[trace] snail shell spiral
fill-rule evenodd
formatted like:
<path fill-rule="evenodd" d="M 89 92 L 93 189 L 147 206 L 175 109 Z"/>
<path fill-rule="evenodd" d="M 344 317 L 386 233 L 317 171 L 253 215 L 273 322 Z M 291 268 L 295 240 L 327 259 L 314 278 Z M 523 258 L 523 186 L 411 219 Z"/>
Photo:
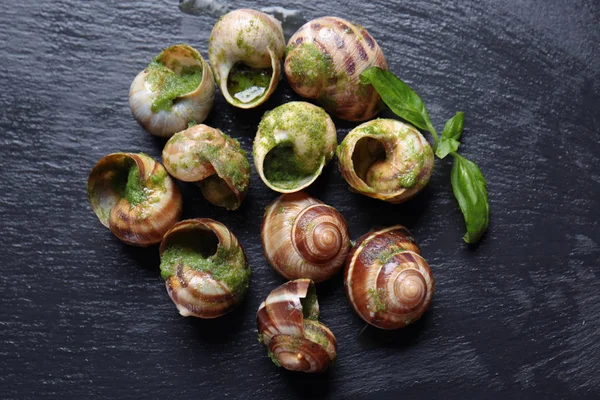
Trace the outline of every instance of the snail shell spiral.
<path fill-rule="evenodd" d="M 419 250 L 410 232 L 404 227 L 398 225 L 365 234 L 358 240 L 347 258 L 344 276 L 345 287 L 348 299 L 359 316 L 369 324 L 384 329 L 396 329 L 401 328 L 419 319 L 430 305 L 434 291 L 434 279 L 429 265 L 419 254 Z"/>
<path fill-rule="evenodd" d="M 307 372 L 320 372 L 325 370 L 336 360 L 336 339 L 332 332 L 324 325 L 318 321 L 319 313 L 319 308 L 314 285 L 309 279 L 298 279 L 284 284 L 273 290 L 266 299 L 260 304 L 257 314 L 257 323 L 259 335 L 259 340 L 269 349 L 269 355 L 274 363 L 289 370 Z"/>
<path fill-rule="evenodd" d="M 161 164 L 144 154 L 124 153 L 113 153 L 102 158 L 93 168 L 88 178 L 87 193 L 92 209 L 102 224 L 110 229 L 113 234 L 126 244 L 143 247 L 159 243 L 169 228 L 179 220 L 182 212 L 182 199 L 178 188 Z"/>
<path fill-rule="evenodd" d="M 331 277 L 342 268 L 345 259 L 350 247 L 350 241 L 346 221 L 338 211 L 303 192 L 282 195 L 267 207 L 264 217 L 261 235 L 265 257 L 273 267 L 277 271 L 287 279 L 308 278 L 316 282 L 321 282 Z"/>
<path fill-rule="evenodd" d="M 302 97 L 315 100 L 331 114 L 343 119 L 354 121 L 364 121 L 378 114 L 380 97 L 372 86 L 360 83 L 360 74 L 369 67 L 376 66 L 387 70 L 387 64 L 382 51 L 378 44 L 363 27 L 337 17 L 323 17 L 311 21 L 302 26 L 290 39 L 286 48 L 285 71 L 288 81 L 295 92 Z"/>
<path fill-rule="evenodd" d="M 182 316 L 192 316 L 202 318 L 216 318 L 233 310 L 244 298 L 248 288 L 251 273 L 243 250 L 237 239 L 225 225 L 207 218 L 200 218 L 181 221 L 173 226 L 165 235 L 160 247 L 161 262 L 160 267 L 162 276 L 166 282 L 167 292 Z"/>

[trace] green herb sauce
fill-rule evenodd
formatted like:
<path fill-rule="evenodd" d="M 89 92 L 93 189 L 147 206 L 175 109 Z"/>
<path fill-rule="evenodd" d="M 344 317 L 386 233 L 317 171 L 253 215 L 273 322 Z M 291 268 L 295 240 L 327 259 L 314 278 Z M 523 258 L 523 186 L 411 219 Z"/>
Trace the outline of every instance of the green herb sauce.
<path fill-rule="evenodd" d="M 147 198 L 147 194 L 144 190 L 140 183 L 139 172 L 137 165 L 135 165 L 130 168 L 128 175 L 127 182 L 123 193 L 123 197 L 125 197 L 129 203 L 131 207 L 133 207 L 140 203 L 144 202 Z"/>
<path fill-rule="evenodd" d="M 336 77 L 336 72 L 333 66 L 332 60 L 330 56 L 322 53 L 313 43 L 303 43 L 297 47 L 292 46 L 285 49 L 287 54 L 294 52 L 293 56 L 287 58 L 289 68 L 294 81 L 303 86 L 314 86 L 323 83 L 332 78 Z"/>
<path fill-rule="evenodd" d="M 175 245 L 169 247 L 162 253 L 160 266 L 161 272 L 161 276 L 166 279 L 175 274 L 178 266 L 182 265 L 200 271 L 209 273 L 213 279 L 223 282 L 238 299 L 243 297 L 248 289 L 251 273 L 250 269 L 246 267 L 246 261 L 241 247 L 236 247 L 228 249 L 218 244 L 215 254 L 210 255 L 208 250 L 190 241 L 189 242 Z"/>
<path fill-rule="evenodd" d="M 237 63 L 231 70 L 227 79 L 227 89 L 231 96 L 243 103 L 248 103 L 261 97 L 266 91 L 270 84 L 273 72 L 271 68 L 258 69 L 249 67 L 242 63 Z"/>
<path fill-rule="evenodd" d="M 376 312 L 387 312 L 387 305 L 384 300 L 386 293 L 385 289 L 381 288 L 380 289 L 370 288 L 368 292 L 371 296 L 371 303 L 374 307 Z"/>
<path fill-rule="evenodd" d="M 151 107 L 152 111 L 156 113 L 160 111 L 170 111 L 175 100 L 179 97 L 197 89 L 201 82 L 203 74 L 201 65 L 193 66 L 185 66 L 177 73 L 167 67 L 158 60 L 159 56 L 149 63 L 147 81 L 156 95 Z"/>

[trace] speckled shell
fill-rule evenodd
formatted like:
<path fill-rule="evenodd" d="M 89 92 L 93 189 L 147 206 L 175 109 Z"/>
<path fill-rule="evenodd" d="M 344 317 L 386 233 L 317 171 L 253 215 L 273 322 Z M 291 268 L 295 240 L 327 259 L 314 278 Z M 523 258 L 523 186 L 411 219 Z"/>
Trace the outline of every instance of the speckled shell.
<path fill-rule="evenodd" d="M 206 199 L 215 205 L 224 207 L 231 210 L 236 209 L 240 206 L 248 191 L 250 182 L 250 165 L 245 153 L 241 148 L 238 142 L 217 129 L 201 124 L 189 128 L 176 134 L 168 141 L 163 150 L 162 157 L 165 168 L 173 177 L 186 182 L 196 182 L 200 187 Z"/>
<path fill-rule="evenodd" d="M 181 221 L 173 226 L 165 235 L 160 247 L 161 261 L 164 253 L 168 248 L 182 242 L 194 241 L 197 243 L 208 240 L 213 234 L 218 241 L 217 248 L 228 254 L 234 253 L 239 256 L 232 258 L 237 261 L 230 268 L 239 268 L 242 273 L 247 274 L 247 280 L 243 282 L 236 295 L 235 288 L 230 287 L 223 281 L 215 278 L 210 271 L 202 271 L 182 262 L 178 266 L 174 274 L 165 277 L 163 266 L 161 262 L 161 270 L 166 281 L 166 288 L 169 296 L 182 316 L 186 317 L 191 316 L 206 319 L 216 318 L 230 312 L 243 300 L 248 288 L 250 273 L 246 257 L 240 244 L 235 236 L 225 225 L 208 218 L 201 218 Z"/>
<path fill-rule="evenodd" d="M 433 172 L 434 162 L 434 155 L 430 145 L 420 132 L 412 126 L 393 119 L 376 119 L 360 125 L 347 134 L 337 150 L 338 164 L 343 177 L 348 183 L 352 190 L 367 196 L 393 203 L 401 203 L 411 198 L 426 186 Z"/>
<path fill-rule="evenodd" d="M 372 86 L 360 82 L 360 74 L 369 67 L 376 66 L 387 70 L 387 64 L 382 51 L 378 44 L 363 27 L 337 17 L 323 17 L 311 21 L 302 26 L 288 41 L 285 63 L 285 73 L 292 89 L 302 97 L 316 100 L 331 114 L 343 119 L 354 121 L 363 121 L 374 117 L 379 111 L 380 97 Z"/>
<path fill-rule="evenodd" d="M 333 156 L 337 145 L 337 137 L 335 125 L 329 116 L 322 108 L 306 102 L 288 102 L 264 114 L 259 126 L 253 145 L 254 164 L 259 175 L 265 184 L 271 189 L 281 193 L 291 193 L 299 191 L 307 187 L 317 179 L 324 168 Z M 295 156 L 314 171 L 306 174 L 305 178 L 290 185 L 285 182 L 270 181 L 265 175 L 264 162 L 269 152 L 278 146 L 285 144 L 292 144 Z M 317 132 L 312 131 L 318 122 L 325 128 Z M 319 135 L 318 141 L 310 135 Z"/>
<path fill-rule="evenodd" d="M 319 308 L 313 283 L 308 279 L 298 279 L 284 284 L 272 291 L 266 299 L 261 303 L 257 313 L 257 321 L 259 338 L 268 349 L 273 362 L 289 370 L 307 372 L 320 372 L 325 370 L 336 360 L 336 339 L 332 332 L 324 325 L 317 320 L 319 315 Z M 306 299 L 310 301 L 301 302 Z"/>
<path fill-rule="evenodd" d="M 398 225 L 370 232 L 358 239 L 347 258 L 344 276 L 344 282 L 348 299 L 359 316 L 368 323 L 381 329 L 399 329 L 419 319 L 430 305 L 434 292 L 434 279 L 429 265 L 419 254 L 419 249 L 409 231 L 402 226 Z"/>
<path fill-rule="evenodd" d="M 281 74 L 281 62 L 285 49 L 285 43 L 281 23 L 270 15 L 251 9 L 238 9 L 223 16 L 214 26 L 209 41 L 209 60 L 214 72 L 219 87 L 227 102 L 237 107 L 245 109 L 256 107 L 266 101 L 274 91 L 279 81 Z M 231 70 L 238 61 L 250 67 L 259 69 L 272 68 L 272 73 L 269 86 L 261 96 L 249 102 L 244 102 L 230 94 L 228 88 L 228 78 Z"/>
<path fill-rule="evenodd" d="M 93 210 L 102 224 L 110 229 L 112 233 L 125 243 L 136 246 L 147 246 L 160 243 L 165 232 L 175 223 L 179 220 L 182 210 L 182 200 L 180 192 L 161 164 L 144 154 L 124 153 L 113 153 L 102 158 L 93 168 L 89 176 L 87 186 L 87 195 Z M 139 171 L 139 182 L 147 196 L 146 200 L 133 207 L 121 193 L 126 184 L 129 171 L 136 164 Z"/>
<path fill-rule="evenodd" d="M 338 211 L 303 192 L 282 195 L 268 206 L 264 216 L 261 234 L 263 248 L 265 256 L 274 269 L 287 279 L 308 278 L 316 282 L 321 282 L 330 278 L 342 268 L 350 247 L 350 240 L 346 221 Z"/>
<path fill-rule="evenodd" d="M 149 68 L 145 69 L 138 74 L 130 86 L 129 97 L 129 104 L 133 116 L 148 132 L 156 136 L 167 138 L 187 127 L 188 123 L 192 121 L 199 123 L 205 120 L 213 105 L 215 89 L 214 77 L 209 65 L 205 61 L 197 50 L 187 45 L 181 44 L 169 47 L 159 54 L 156 59 L 174 72 L 179 73 L 185 66 L 202 66 L 202 81 L 195 90 L 177 98 L 173 103 L 171 110 L 161 110 L 155 113 L 152 109 L 152 104 L 156 97 L 156 89 L 148 82 Z"/>

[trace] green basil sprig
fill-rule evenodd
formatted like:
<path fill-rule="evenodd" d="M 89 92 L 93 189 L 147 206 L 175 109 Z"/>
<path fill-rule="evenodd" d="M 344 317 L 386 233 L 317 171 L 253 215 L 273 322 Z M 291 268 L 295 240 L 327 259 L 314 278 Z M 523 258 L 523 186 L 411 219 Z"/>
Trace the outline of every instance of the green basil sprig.
<path fill-rule="evenodd" d="M 371 67 L 361 73 L 361 82 L 372 84 L 387 106 L 397 115 L 422 130 L 430 132 L 433 137 L 435 153 L 439 159 L 444 159 L 449 153 L 454 158 L 454 162 L 451 175 L 451 182 L 454 194 L 458 202 L 466 223 L 467 231 L 463 238 L 468 243 L 474 243 L 478 241 L 487 229 L 489 221 L 489 207 L 486 183 L 482 173 L 476 164 L 457 153 L 460 144 L 459 140 L 463 132 L 464 114 L 460 111 L 445 124 L 441 137 L 439 137 L 432 124 L 426 106 L 418 95 L 405 83 L 393 74 L 378 67 Z"/>

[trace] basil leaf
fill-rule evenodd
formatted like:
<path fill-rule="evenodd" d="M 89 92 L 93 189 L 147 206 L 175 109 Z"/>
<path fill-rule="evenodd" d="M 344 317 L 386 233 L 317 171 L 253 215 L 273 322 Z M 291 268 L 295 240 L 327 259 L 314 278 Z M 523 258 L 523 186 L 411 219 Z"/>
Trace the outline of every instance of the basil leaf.
<path fill-rule="evenodd" d="M 453 153 L 454 161 L 451 173 L 451 181 L 454 193 L 464 217 L 467 229 L 467 232 L 463 238 L 467 243 L 474 243 L 478 241 L 487 229 L 489 221 L 489 208 L 488 197 L 485 180 L 480 170 L 475 163 L 463 157 L 456 153 Z"/>
<path fill-rule="evenodd" d="M 406 84 L 392 73 L 377 67 L 370 67 L 361 73 L 360 78 L 362 83 L 371 83 L 381 97 L 385 104 L 397 115 L 420 129 L 432 132 L 435 132 L 431 122 L 425 105 L 419 96 Z"/>
<path fill-rule="evenodd" d="M 460 144 L 461 143 L 457 140 L 445 136 L 441 136 L 439 140 L 436 147 L 435 153 L 438 158 L 442 159 L 446 157 L 449 153 L 457 151 Z"/>
<path fill-rule="evenodd" d="M 460 138 L 463 130 L 464 118 L 464 113 L 459 111 L 456 115 L 446 122 L 442 134 L 445 137 L 454 139 L 458 141 Z"/>

